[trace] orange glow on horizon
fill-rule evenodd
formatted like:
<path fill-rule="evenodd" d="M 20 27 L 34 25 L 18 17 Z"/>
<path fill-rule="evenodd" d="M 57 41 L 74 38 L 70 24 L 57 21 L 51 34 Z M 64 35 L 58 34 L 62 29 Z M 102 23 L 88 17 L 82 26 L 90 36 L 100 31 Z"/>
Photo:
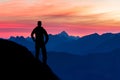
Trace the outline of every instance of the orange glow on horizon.
<path fill-rule="evenodd" d="M 32 30 L 36 25 L 36 22 L 39 20 L 43 21 L 43 25 L 47 30 L 50 34 L 56 34 L 62 31 L 66 31 L 71 35 L 79 36 L 83 35 L 82 36 L 93 33 L 98 33 L 103 34 L 101 33 L 111 32 L 115 33 L 120 32 L 120 4 L 119 6 L 120 1 L 116 0 L 73 0 L 30 0 L 1 0 L 0 3 L 0 34 L 4 33 L 6 35 L 0 35 L 0 37 L 5 37 L 9 35 L 8 33 L 15 33 L 10 35 L 20 35 L 27 36 Z M 25 34 L 20 34 L 23 33 Z"/>

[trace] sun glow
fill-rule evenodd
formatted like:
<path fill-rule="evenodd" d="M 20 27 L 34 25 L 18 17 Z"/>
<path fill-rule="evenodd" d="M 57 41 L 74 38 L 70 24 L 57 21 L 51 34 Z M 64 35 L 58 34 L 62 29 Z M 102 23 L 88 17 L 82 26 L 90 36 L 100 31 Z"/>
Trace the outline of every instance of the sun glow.
<path fill-rule="evenodd" d="M 43 21 L 44 26 L 47 30 L 49 32 L 54 34 L 64 30 L 71 34 L 76 35 L 85 34 L 83 35 L 88 34 L 96 32 L 98 33 L 111 32 L 119 32 L 120 28 L 120 4 L 119 6 L 120 1 L 116 0 L 51 0 L 53 1 L 49 0 L 1 0 L 0 3 L 0 32 L 1 34 L 6 32 L 7 33 L 8 31 L 11 32 L 11 30 L 16 32 L 18 31 L 17 35 L 20 32 L 27 33 L 29 32 L 30 33 L 32 29 L 36 26 L 36 21 L 41 20 Z"/>

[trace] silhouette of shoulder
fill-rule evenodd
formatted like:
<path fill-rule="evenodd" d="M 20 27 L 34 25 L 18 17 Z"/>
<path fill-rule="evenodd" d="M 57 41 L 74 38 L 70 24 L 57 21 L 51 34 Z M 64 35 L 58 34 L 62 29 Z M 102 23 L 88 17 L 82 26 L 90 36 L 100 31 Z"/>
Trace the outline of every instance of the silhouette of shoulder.
<path fill-rule="evenodd" d="M 33 32 L 35 32 L 39 31 L 40 33 L 40 31 L 45 32 L 45 29 L 42 27 L 38 27 L 34 28 Z"/>

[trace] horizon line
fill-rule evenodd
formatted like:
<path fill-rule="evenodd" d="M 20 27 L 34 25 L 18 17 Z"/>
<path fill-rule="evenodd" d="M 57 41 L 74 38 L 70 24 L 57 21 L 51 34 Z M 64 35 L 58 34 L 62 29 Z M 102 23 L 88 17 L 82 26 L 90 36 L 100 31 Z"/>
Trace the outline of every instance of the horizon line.
<path fill-rule="evenodd" d="M 55 34 L 50 33 L 47 35 L 58 35 L 62 33 L 63 32 L 67 33 L 68 36 L 79 37 L 80 38 L 94 34 L 96 34 L 100 36 L 104 34 L 109 34 L 107 33 L 114 34 L 120 34 L 120 32 L 110 32 L 98 33 L 96 32 L 88 34 L 82 36 L 78 35 L 71 35 L 66 31 L 62 30 L 64 31 L 59 32 Z M 18 35 L 14 36 L 16 35 L 10 35 L 12 36 L 4 37 L 0 37 L 1 38 L 5 39 L 9 39 L 11 37 L 22 37 L 27 38 L 31 36 Z"/>

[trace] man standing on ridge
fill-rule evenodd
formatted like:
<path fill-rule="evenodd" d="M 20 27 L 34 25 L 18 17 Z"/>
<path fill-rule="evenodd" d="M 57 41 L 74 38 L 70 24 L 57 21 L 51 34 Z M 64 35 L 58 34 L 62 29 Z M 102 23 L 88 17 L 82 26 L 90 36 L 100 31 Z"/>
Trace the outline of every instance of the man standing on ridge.
<path fill-rule="evenodd" d="M 48 35 L 46 31 L 42 26 L 42 22 L 40 21 L 37 22 L 37 27 L 33 29 L 32 34 L 31 32 L 31 37 L 32 39 L 35 43 L 36 54 L 35 55 L 36 59 L 39 59 L 39 54 L 41 48 L 42 51 L 42 57 L 43 63 L 45 63 L 46 65 L 47 61 L 47 56 L 45 44 L 47 43 L 49 39 Z M 45 39 L 45 40 L 44 41 L 44 39 Z"/>

